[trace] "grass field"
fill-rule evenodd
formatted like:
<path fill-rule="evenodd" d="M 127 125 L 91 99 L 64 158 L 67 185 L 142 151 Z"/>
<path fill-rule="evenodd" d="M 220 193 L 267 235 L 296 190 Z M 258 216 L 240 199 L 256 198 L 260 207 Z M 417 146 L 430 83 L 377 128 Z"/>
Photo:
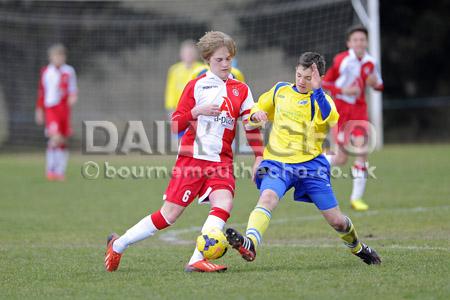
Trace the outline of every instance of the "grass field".
<path fill-rule="evenodd" d="M 233 250 L 219 261 L 229 266 L 229 271 L 221 274 L 185 274 L 182 269 L 193 251 L 195 237 L 207 214 L 208 206 L 192 205 L 173 227 L 129 249 L 124 255 L 120 269 L 114 273 L 105 272 L 103 266 L 105 239 L 109 232 L 116 231 L 120 234 L 143 217 L 160 206 L 167 179 L 107 179 L 87 180 L 82 177 L 80 170 L 83 163 L 90 160 L 100 163 L 107 161 L 114 165 L 172 165 L 174 157 L 131 156 L 89 157 L 73 155 L 67 181 L 62 183 L 47 182 L 43 176 L 43 155 L 0 155 L 0 299 L 33 298 L 121 299 L 134 298 L 163 299 L 425 299 L 450 299 L 450 145 L 405 145 L 387 147 L 370 158 L 378 178 L 369 181 L 366 199 L 372 208 L 366 213 L 351 212 L 347 199 L 351 188 L 349 179 L 335 179 L 333 183 L 343 211 L 351 217 L 362 239 L 377 250 L 384 260 L 381 266 L 367 266 L 350 254 L 341 243 L 336 234 L 321 218 L 313 205 L 293 202 L 289 193 L 273 215 L 273 220 L 255 262 L 246 264 Z M 248 179 L 237 180 L 237 192 L 233 213 L 229 223 L 243 229 L 259 194 Z"/>

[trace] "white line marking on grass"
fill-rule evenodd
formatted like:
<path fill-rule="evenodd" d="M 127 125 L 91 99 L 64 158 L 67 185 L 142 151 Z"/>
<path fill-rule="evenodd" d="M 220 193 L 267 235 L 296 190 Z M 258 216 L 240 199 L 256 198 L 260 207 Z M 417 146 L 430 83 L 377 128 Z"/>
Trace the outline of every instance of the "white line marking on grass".
<path fill-rule="evenodd" d="M 378 210 L 370 210 L 366 212 L 357 212 L 353 214 L 356 216 L 370 216 L 377 215 L 381 213 L 399 212 L 402 213 L 406 212 L 409 213 L 419 213 L 438 210 L 446 210 L 450 209 L 450 205 L 442 205 L 444 206 L 424 207 L 400 208 L 394 208 Z M 188 240 L 184 240 L 180 238 L 180 234 L 195 232 L 200 232 L 201 227 L 195 226 L 187 228 L 169 230 L 160 234 L 159 239 L 168 243 L 175 244 L 192 244 L 192 241 Z M 323 219 L 322 215 L 319 212 L 315 215 L 303 216 L 292 218 L 288 218 L 276 219 L 270 222 L 272 224 L 282 224 L 294 221 L 307 221 Z M 229 224 L 228 227 L 240 227 L 248 225 L 241 222 L 241 224 Z"/>
<path fill-rule="evenodd" d="M 343 244 L 323 244 L 317 243 L 319 244 L 309 243 L 305 244 L 300 241 L 295 241 L 284 244 L 285 243 L 268 243 L 263 247 L 284 247 L 307 248 L 346 248 Z M 380 246 L 379 249 L 392 249 L 405 250 L 426 251 L 445 251 L 450 252 L 450 248 L 442 247 L 418 246 L 388 245 Z"/>

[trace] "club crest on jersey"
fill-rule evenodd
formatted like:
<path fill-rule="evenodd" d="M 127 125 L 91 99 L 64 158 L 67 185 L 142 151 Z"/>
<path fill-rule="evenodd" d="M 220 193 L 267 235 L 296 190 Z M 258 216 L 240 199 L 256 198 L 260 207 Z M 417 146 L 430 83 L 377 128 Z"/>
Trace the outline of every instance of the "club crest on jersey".
<path fill-rule="evenodd" d="M 239 92 L 235 87 L 232 91 L 233 95 L 235 96 L 239 96 Z"/>
<path fill-rule="evenodd" d="M 308 102 L 308 100 L 302 100 L 297 102 L 299 103 L 297 104 L 302 105 L 306 105 Z"/>

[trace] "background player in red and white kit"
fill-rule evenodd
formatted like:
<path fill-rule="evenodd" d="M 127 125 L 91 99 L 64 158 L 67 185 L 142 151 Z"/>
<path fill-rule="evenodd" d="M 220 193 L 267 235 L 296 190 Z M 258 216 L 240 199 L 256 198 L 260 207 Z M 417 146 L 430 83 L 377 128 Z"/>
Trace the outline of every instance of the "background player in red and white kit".
<path fill-rule="evenodd" d="M 254 171 L 262 159 L 262 138 L 258 129 L 251 128 L 248 123 L 249 113 L 254 104 L 250 89 L 246 84 L 232 78 L 230 74 L 232 58 L 236 55 L 236 43 L 227 35 L 216 30 L 205 34 L 197 44 L 202 57 L 210 67 L 210 71 L 187 83 L 176 109 L 172 116 L 172 128 L 176 133 L 185 131 L 180 143 L 180 148 L 171 179 L 164 195 L 164 203 L 159 210 L 144 218 L 120 237 L 114 234 L 109 237 L 105 257 L 105 267 L 107 271 L 115 271 L 118 267 L 122 254 L 128 246 L 149 237 L 174 223 L 188 205 L 197 197 L 199 202 L 209 201 L 211 209 L 202 229 L 202 233 L 212 228 L 223 229 L 232 209 L 235 186 L 232 163 L 233 159 L 232 145 L 235 135 L 238 117 L 242 119 L 246 127 L 247 139 L 255 154 Z M 227 270 L 225 266 L 217 265 L 205 260 L 196 248 L 184 271 L 211 272 Z"/>
<path fill-rule="evenodd" d="M 343 147 L 349 143 L 357 147 L 361 147 L 365 146 L 368 140 L 368 117 L 367 104 L 365 100 L 365 91 L 366 85 L 381 92 L 383 89 L 383 82 L 373 57 L 368 54 L 366 50 L 368 45 L 368 34 L 367 29 L 360 25 L 350 27 L 347 33 L 347 44 L 348 50 L 340 53 L 335 56 L 332 67 L 326 73 L 323 82 L 323 87 L 331 92 L 340 116 L 335 137 L 339 146 L 336 154 L 328 157 L 332 165 L 342 165 L 346 163 L 348 158 L 348 154 Z M 350 199 L 352 208 L 359 211 L 367 210 L 368 206 L 362 199 L 365 189 L 367 178 L 367 154 L 361 154 L 356 156 L 352 169 L 353 181 L 353 189 Z"/>
<path fill-rule="evenodd" d="M 77 83 L 75 69 L 71 66 L 66 64 L 66 48 L 61 44 L 55 44 L 48 49 L 49 60 L 49 64 L 41 69 L 38 92 L 38 97 L 35 114 L 36 123 L 39 125 L 45 124 L 45 130 L 48 141 L 46 156 L 46 165 L 47 179 L 52 180 L 63 181 L 68 160 L 67 139 L 71 134 L 70 117 L 71 108 L 77 101 Z"/>

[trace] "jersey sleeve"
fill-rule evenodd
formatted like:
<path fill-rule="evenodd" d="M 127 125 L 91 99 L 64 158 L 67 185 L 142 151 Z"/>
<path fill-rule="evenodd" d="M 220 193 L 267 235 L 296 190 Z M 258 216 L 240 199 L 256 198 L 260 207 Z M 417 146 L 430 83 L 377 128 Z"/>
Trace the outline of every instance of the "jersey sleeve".
<path fill-rule="evenodd" d="M 78 93 L 77 78 L 75 70 L 72 68 L 71 67 L 70 72 L 69 84 L 68 89 L 69 95 L 75 95 Z"/>
<path fill-rule="evenodd" d="M 263 111 L 267 113 L 268 117 L 269 120 L 273 121 L 274 116 L 275 100 L 275 95 L 276 89 L 278 84 L 277 84 L 268 91 L 264 93 L 259 97 L 258 101 L 253 107 L 250 112 L 250 118 L 255 113 L 259 111 Z M 249 119 L 249 124 L 252 126 L 258 126 L 258 128 L 261 124 L 254 122 Z"/>
<path fill-rule="evenodd" d="M 199 77 L 204 74 L 209 70 L 208 66 L 204 65 L 200 65 L 193 70 L 191 75 L 190 80 L 193 80 Z"/>
<path fill-rule="evenodd" d="M 42 68 L 40 71 L 39 81 L 38 86 L 38 95 L 36 103 L 36 108 L 43 109 L 44 107 L 45 90 L 44 89 L 43 82 L 42 84 L 44 69 L 46 68 Z"/>
<path fill-rule="evenodd" d="M 380 70 L 378 64 L 374 64 L 374 73 L 377 78 L 377 84 L 374 88 L 375 90 L 382 91 L 384 90 L 384 86 L 383 79 L 382 79 Z"/>
<path fill-rule="evenodd" d="M 194 90 L 196 81 L 190 81 L 186 86 L 181 96 L 176 109 L 171 118 L 172 124 L 171 123 L 172 132 L 177 133 L 182 132 L 188 128 L 190 122 L 194 121 L 191 111 L 195 106 L 196 103 L 194 95 Z"/>
<path fill-rule="evenodd" d="M 175 83 L 176 85 L 175 76 L 175 65 L 174 65 L 169 68 L 167 76 L 166 86 L 165 93 L 165 106 L 166 110 L 175 110 L 176 108 L 178 99 L 176 99 L 176 94 L 175 92 L 176 88 Z"/>
<path fill-rule="evenodd" d="M 236 80 L 243 82 L 245 82 L 245 77 L 243 73 L 238 69 L 236 68 L 232 68 L 231 73 Z"/>
<path fill-rule="evenodd" d="M 240 116 L 243 122 L 244 127 L 247 141 L 249 145 L 252 149 L 255 156 L 262 156 L 263 154 L 264 146 L 262 136 L 259 128 L 253 124 L 249 123 L 249 119 L 251 110 L 255 105 L 251 91 L 247 86 L 247 94 L 245 99 L 241 105 L 240 110 Z"/>
<path fill-rule="evenodd" d="M 336 81 L 339 77 L 339 68 L 341 59 L 337 56 L 336 56 L 333 61 L 333 62 L 332 66 L 328 69 L 322 81 L 322 85 L 324 89 L 328 90 L 332 95 L 334 95 L 342 93 L 342 89 L 336 86 L 335 83 Z"/>
<path fill-rule="evenodd" d="M 322 125 L 328 123 L 329 126 L 332 127 L 338 122 L 339 117 L 339 113 L 338 113 L 334 102 L 330 96 L 322 92 L 324 96 L 326 103 L 328 104 L 327 107 L 329 107 L 329 114 L 324 118 L 322 111 L 320 111 L 324 108 L 321 108 L 318 102 L 319 101 L 316 101 L 315 105 L 317 110 L 321 113 L 317 113 L 315 119 L 314 119 L 317 124 Z"/>
<path fill-rule="evenodd" d="M 248 123 L 250 115 L 251 110 L 254 106 L 255 105 L 253 97 L 250 89 L 247 86 L 247 94 L 244 101 L 242 103 L 240 108 L 240 112 L 239 116 L 240 116 L 245 126 L 245 129 L 252 129 L 252 127 L 248 125 Z"/>

